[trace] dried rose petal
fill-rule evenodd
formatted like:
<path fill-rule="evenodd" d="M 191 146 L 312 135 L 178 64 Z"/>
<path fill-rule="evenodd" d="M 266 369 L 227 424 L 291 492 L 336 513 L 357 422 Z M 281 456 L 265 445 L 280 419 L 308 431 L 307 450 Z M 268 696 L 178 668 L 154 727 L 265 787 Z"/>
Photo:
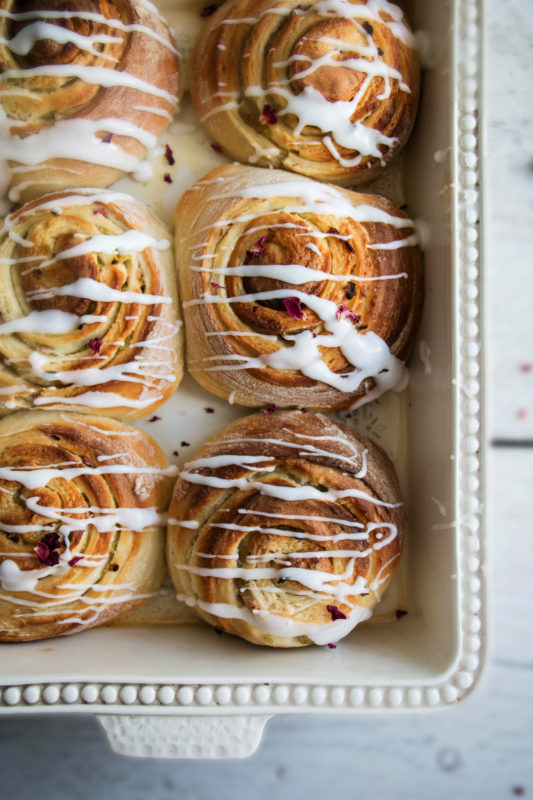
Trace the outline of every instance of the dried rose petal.
<path fill-rule="evenodd" d="M 263 108 L 260 114 L 260 121 L 262 124 L 275 125 L 278 121 L 277 114 L 274 108 L 267 103 Z"/>
<path fill-rule="evenodd" d="M 299 298 L 295 297 L 290 297 L 282 300 L 284 306 L 288 314 L 292 317 L 299 320 L 305 318 L 305 313 L 301 305 Z"/>
<path fill-rule="evenodd" d="M 210 145 L 214 152 L 221 154 L 223 153 L 222 147 L 219 145 L 214 143 L 210 143 L 212 144 Z"/>
<path fill-rule="evenodd" d="M 336 316 L 338 320 L 351 319 L 357 324 L 360 323 L 361 319 L 360 316 L 357 315 L 346 306 L 341 304 L 337 309 Z"/>
<path fill-rule="evenodd" d="M 168 144 L 165 144 L 165 157 L 169 165 L 171 166 L 175 164 L 175 159 L 173 155 L 173 152 L 171 148 Z"/>
<path fill-rule="evenodd" d="M 110 132 L 103 137 L 101 141 L 104 143 L 111 143 L 112 139 L 112 135 Z"/>
<path fill-rule="evenodd" d="M 215 413 L 215 409 L 210 407 L 206 407 L 204 410 L 206 411 L 204 412 L 211 414 L 211 413 Z"/>
<path fill-rule="evenodd" d="M 517 418 L 522 420 L 526 419 L 529 415 L 528 410 L 523 408 L 520 408 L 516 413 Z"/>
<path fill-rule="evenodd" d="M 175 450 L 174 449 L 173 454 L 174 456 L 178 457 L 179 455 L 179 451 Z"/>
<path fill-rule="evenodd" d="M 70 566 L 74 566 L 79 562 L 83 560 L 83 556 L 75 556 L 68 561 L 68 565 Z"/>
<path fill-rule="evenodd" d="M 397 619 L 400 619 L 408 613 L 406 610 L 400 609 L 396 609 L 395 614 Z"/>
<path fill-rule="evenodd" d="M 48 566 L 54 566 L 58 564 L 59 560 L 59 555 L 58 548 L 62 546 L 62 541 L 59 535 L 55 533 L 49 533 L 44 535 L 42 539 L 37 544 L 34 551 L 40 561 Z"/>
<path fill-rule="evenodd" d="M 157 421 L 161 419 L 161 417 L 156 415 L 154 415 L 147 421 L 149 422 L 153 422 Z"/>
<path fill-rule="evenodd" d="M 200 16 L 204 18 L 210 16 L 217 10 L 218 6 L 218 5 L 214 3 L 209 5 L 202 8 L 200 12 Z"/>
<path fill-rule="evenodd" d="M 268 234 L 264 234 L 250 249 L 247 249 L 246 254 L 250 257 L 254 258 L 257 257 L 263 253 L 265 247 L 265 243 L 268 236 Z"/>
<path fill-rule="evenodd" d="M 275 412 L 277 407 L 276 404 L 273 403 L 263 409 L 263 413 L 267 414 L 271 414 Z"/>
<path fill-rule="evenodd" d="M 327 646 L 330 649 L 336 649 L 337 645 L 336 645 L 332 643 L 328 643 Z"/>
<path fill-rule="evenodd" d="M 50 437 L 55 440 L 60 440 L 60 436 L 56 434 L 52 433 L 51 435 L 50 433 Z"/>
<path fill-rule="evenodd" d="M 532 371 L 533 371 L 533 363 L 524 363 L 520 365 L 519 366 L 519 370 L 524 373 L 528 373 Z"/>
<path fill-rule="evenodd" d="M 335 605 L 327 605 L 327 610 L 331 615 L 332 620 L 335 621 L 341 619 L 347 619 L 347 615 L 343 612 Z"/>
<path fill-rule="evenodd" d="M 95 210 L 94 209 L 93 214 L 97 215 L 101 215 L 107 218 L 108 217 L 108 213 L 106 209 L 104 208 L 99 208 Z"/>
<path fill-rule="evenodd" d="M 164 177 L 163 178 L 164 181 L 170 184 L 174 182 L 173 181 L 169 173 L 165 173 Z"/>
<path fill-rule="evenodd" d="M 211 287 L 215 289 L 222 289 L 223 287 L 223 286 L 213 281 L 211 281 L 210 284 Z"/>
<path fill-rule="evenodd" d="M 103 344 L 103 340 L 97 337 L 95 337 L 88 342 L 88 346 L 91 351 L 91 355 L 99 355 L 100 351 Z"/>
<path fill-rule="evenodd" d="M 304 407 L 302 407 L 299 409 L 301 413 L 308 413 L 308 409 Z"/>
<path fill-rule="evenodd" d="M 182 447 L 186 447 L 190 446 L 190 443 L 186 441 L 181 441 L 181 445 Z"/>

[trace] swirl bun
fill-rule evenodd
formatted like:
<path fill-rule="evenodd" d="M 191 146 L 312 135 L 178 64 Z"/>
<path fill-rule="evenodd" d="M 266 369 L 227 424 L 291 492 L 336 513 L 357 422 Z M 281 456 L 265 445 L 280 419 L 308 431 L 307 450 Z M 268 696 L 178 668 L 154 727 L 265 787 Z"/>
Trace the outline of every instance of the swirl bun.
<path fill-rule="evenodd" d="M 219 396 L 244 405 L 304 406 L 320 410 L 333 410 L 374 399 L 389 388 L 399 388 L 404 378 L 403 364 L 411 349 L 419 317 L 422 294 L 421 257 L 412 221 L 385 198 L 338 189 L 281 171 L 231 165 L 219 168 L 192 186 L 181 199 L 175 214 L 178 262 L 186 330 L 188 370 L 203 386 Z"/>
<path fill-rule="evenodd" d="M 154 5 L 144 0 L 0 0 L 0 158 L 6 161 L 0 163 L 0 195 L 8 191 L 11 201 L 27 200 L 49 191 L 76 186 L 108 186 L 124 172 L 132 172 L 142 179 L 149 177 L 151 166 L 142 159 L 146 153 L 154 151 L 157 136 L 168 124 L 177 105 L 179 59 L 166 24 Z"/>
<path fill-rule="evenodd" d="M 170 572 L 179 594 L 206 621 L 253 643 L 284 647 L 331 643 L 346 635 L 358 622 L 368 618 L 391 578 L 401 553 L 404 533 L 404 514 L 398 484 L 391 462 L 376 444 L 327 417 L 299 412 L 278 412 L 269 417 L 266 431 L 264 413 L 246 417 L 230 425 L 204 445 L 178 478 L 170 508 L 167 553 Z"/>
<path fill-rule="evenodd" d="M 79 190 L 77 194 L 56 193 L 30 203 L 6 217 L 0 232 L 0 257 L 3 265 L 0 289 L 0 411 L 36 406 L 82 410 L 134 419 L 151 413 L 173 393 L 182 375 L 182 346 L 174 267 L 168 231 L 146 208 L 126 195 L 97 190 Z"/>
<path fill-rule="evenodd" d="M 281 167 L 313 178 L 348 186 L 370 180 L 386 166 L 407 141 L 415 119 L 419 90 L 419 66 L 413 36 L 399 8 L 387 0 L 267 0 L 228 0 L 209 20 L 200 34 L 193 56 L 191 84 L 194 106 L 207 131 L 224 149 L 228 156 L 241 162 L 265 166 Z"/>
<path fill-rule="evenodd" d="M 164 576 L 164 535 L 162 526 L 171 488 L 170 476 L 174 471 L 152 439 L 141 431 L 107 418 L 39 411 L 15 413 L 0 423 L 0 641 L 28 641 L 76 632 L 102 623 L 135 607 L 159 588 Z"/>

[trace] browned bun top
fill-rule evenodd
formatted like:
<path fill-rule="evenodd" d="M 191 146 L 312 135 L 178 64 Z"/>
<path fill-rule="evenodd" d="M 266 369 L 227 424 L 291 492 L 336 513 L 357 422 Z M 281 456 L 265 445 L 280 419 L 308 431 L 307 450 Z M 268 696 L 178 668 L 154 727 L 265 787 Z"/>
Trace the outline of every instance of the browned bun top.
<path fill-rule="evenodd" d="M 376 444 L 325 416 L 287 410 L 266 416 L 262 412 L 236 421 L 206 443 L 186 466 L 176 485 L 169 512 L 168 566 L 180 596 L 208 621 L 251 642 L 286 647 L 335 641 L 371 612 L 395 570 L 402 549 L 405 517 L 396 475 L 389 459 Z"/>

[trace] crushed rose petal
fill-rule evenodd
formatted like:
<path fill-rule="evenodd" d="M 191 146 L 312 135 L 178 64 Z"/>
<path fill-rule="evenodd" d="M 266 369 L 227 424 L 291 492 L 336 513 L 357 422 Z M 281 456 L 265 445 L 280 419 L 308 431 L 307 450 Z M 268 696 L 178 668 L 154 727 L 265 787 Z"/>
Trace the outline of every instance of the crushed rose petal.
<path fill-rule="evenodd" d="M 519 366 L 519 370 L 524 373 L 528 373 L 532 371 L 533 371 L 533 364 L 531 363 L 524 363 Z"/>
<path fill-rule="evenodd" d="M 223 153 L 222 147 L 219 145 L 214 143 L 210 143 L 212 144 L 210 145 L 214 152 L 221 154 Z"/>
<path fill-rule="evenodd" d="M 277 408 L 276 404 L 273 403 L 268 406 L 267 407 L 262 409 L 263 413 L 267 414 L 271 414 L 275 412 Z"/>
<path fill-rule="evenodd" d="M 305 313 L 301 305 L 299 298 L 295 297 L 289 297 L 282 300 L 283 305 L 284 305 L 288 315 L 296 319 L 300 320 L 305 318 Z"/>
<path fill-rule="evenodd" d="M 156 415 L 154 415 L 147 421 L 149 422 L 153 422 L 161 420 L 161 417 Z"/>
<path fill-rule="evenodd" d="M 265 243 L 268 236 L 268 234 L 264 234 L 250 249 L 247 249 L 246 253 L 249 257 L 254 258 L 260 256 L 263 252 L 265 247 Z"/>
<path fill-rule="evenodd" d="M 70 566 L 74 566 L 83 559 L 83 556 L 75 556 L 68 561 L 68 565 Z"/>
<path fill-rule="evenodd" d="M 263 124 L 276 125 L 278 121 L 277 114 L 274 108 L 267 103 L 263 108 L 260 114 L 260 122 Z"/>
<path fill-rule="evenodd" d="M 215 409 L 210 407 L 207 407 L 203 410 L 205 410 L 205 412 L 210 414 L 215 413 Z"/>
<path fill-rule="evenodd" d="M 94 209 L 93 214 L 97 215 L 101 215 L 107 218 L 108 216 L 107 210 L 104 208 L 99 208 L 95 210 Z"/>
<path fill-rule="evenodd" d="M 99 355 L 100 351 L 103 344 L 103 340 L 97 337 L 96 337 L 88 341 L 88 346 L 91 351 L 91 355 Z"/>
<path fill-rule="evenodd" d="M 336 606 L 331 604 L 327 606 L 327 610 L 331 615 L 332 620 L 335 621 L 341 619 L 347 619 L 347 615 Z"/>
<path fill-rule="evenodd" d="M 359 316 L 352 311 L 345 305 L 341 304 L 337 309 L 336 316 L 338 320 L 343 320 L 348 318 L 353 320 L 357 325 L 361 320 L 360 316 Z"/>
<path fill-rule="evenodd" d="M 211 281 L 210 284 L 211 287 L 215 289 L 222 289 L 223 287 L 223 286 L 213 281 Z"/>
<path fill-rule="evenodd" d="M 406 610 L 400 609 L 396 609 L 395 614 L 397 619 L 400 619 L 408 613 Z"/>
<path fill-rule="evenodd" d="M 182 447 L 186 447 L 190 446 L 190 443 L 186 441 L 181 441 L 181 445 Z"/>
<path fill-rule="evenodd" d="M 49 566 L 54 566 L 58 564 L 59 560 L 59 554 L 58 550 L 63 544 L 63 543 L 59 535 L 55 533 L 48 533 L 39 541 L 34 549 L 34 551 L 40 562 Z"/>
<path fill-rule="evenodd" d="M 103 137 L 101 141 L 104 143 L 111 143 L 112 139 L 112 133 L 108 133 Z"/>
<path fill-rule="evenodd" d="M 204 18 L 210 16 L 217 10 L 218 6 L 216 3 L 214 3 L 203 7 L 200 12 L 200 16 Z"/>
<path fill-rule="evenodd" d="M 336 645 L 332 643 L 328 643 L 327 646 L 330 649 L 336 649 L 337 645 Z"/>
<path fill-rule="evenodd" d="M 174 449 L 173 454 L 174 456 L 178 457 L 179 455 L 179 451 L 175 450 Z"/>
<path fill-rule="evenodd" d="M 52 433 L 51 435 L 50 433 L 50 437 L 55 440 L 60 440 L 60 436 L 56 434 Z"/>
<path fill-rule="evenodd" d="M 174 182 L 173 181 L 169 173 L 165 173 L 164 177 L 163 178 L 164 181 L 170 184 Z"/>
<path fill-rule="evenodd" d="M 173 155 L 173 152 L 171 148 L 168 144 L 165 144 L 165 157 L 169 165 L 171 166 L 175 164 L 175 159 Z"/>

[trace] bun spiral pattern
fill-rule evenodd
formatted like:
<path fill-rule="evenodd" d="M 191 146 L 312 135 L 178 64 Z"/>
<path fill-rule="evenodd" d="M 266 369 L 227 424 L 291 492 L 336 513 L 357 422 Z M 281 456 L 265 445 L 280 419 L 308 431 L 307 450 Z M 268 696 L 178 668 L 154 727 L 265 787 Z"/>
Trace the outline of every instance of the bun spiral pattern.
<path fill-rule="evenodd" d="M 8 192 L 12 201 L 27 200 L 49 191 L 76 186 L 108 186 L 125 171 L 145 180 L 151 173 L 151 166 L 142 158 L 156 153 L 156 137 L 168 124 L 177 105 L 179 86 L 179 58 L 166 24 L 154 5 L 147 0 L 0 0 L 0 166 L 0 195 Z"/>
<path fill-rule="evenodd" d="M 179 596 L 209 623 L 256 644 L 284 647 L 332 643 L 343 637 L 359 622 L 368 618 L 390 580 L 400 558 L 404 533 L 404 514 L 397 480 L 390 460 L 376 444 L 326 417 L 294 411 L 273 413 L 266 426 L 263 413 L 239 419 L 205 444 L 182 472 L 176 486 L 169 511 L 168 565 Z"/>
<path fill-rule="evenodd" d="M 183 373 L 182 347 L 174 265 L 168 230 L 143 206 L 127 195 L 101 190 L 78 190 L 76 194 L 56 193 L 29 204 L 7 216 L 0 231 L 0 412 L 35 406 L 55 409 L 82 410 L 134 419 L 151 413 L 173 393 Z"/>
<path fill-rule="evenodd" d="M 192 186 L 181 199 L 175 214 L 178 261 L 186 331 L 188 370 L 204 387 L 229 401 L 255 407 L 273 403 L 282 407 L 303 406 L 319 410 L 333 410 L 374 399 L 389 388 L 401 388 L 405 378 L 404 362 L 412 346 L 419 316 L 422 296 L 421 257 L 414 228 L 408 217 L 385 198 L 343 190 L 281 171 L 231 165 L 215 170 Z"/>
<path fill-rule="evenodd" d="M 385 0 L 227 0 L 208 21 L 197 42 L 192 63 L 191 85 L 194 105 L 206 129 L 230 157 L 244 163 L 284 168 L 319 180 L 348 185 L 370 180 L 386 166 L 407 141 L 415 119 L 419 90 L 419 66 L 413 36 L 398 6 Z"/>
<path fill-rule="evenodd" d="M 72 414 L 34 411 L 14 414 L 0 423 L 0 641 L 26 641 L 72 633 L 100 624 L 138 605 L 160 587 L 164 574 L 164 517 L 171 489 L 171 476 L 174 471 L 152 439 L 140 431 L 110 419 Z"/>

